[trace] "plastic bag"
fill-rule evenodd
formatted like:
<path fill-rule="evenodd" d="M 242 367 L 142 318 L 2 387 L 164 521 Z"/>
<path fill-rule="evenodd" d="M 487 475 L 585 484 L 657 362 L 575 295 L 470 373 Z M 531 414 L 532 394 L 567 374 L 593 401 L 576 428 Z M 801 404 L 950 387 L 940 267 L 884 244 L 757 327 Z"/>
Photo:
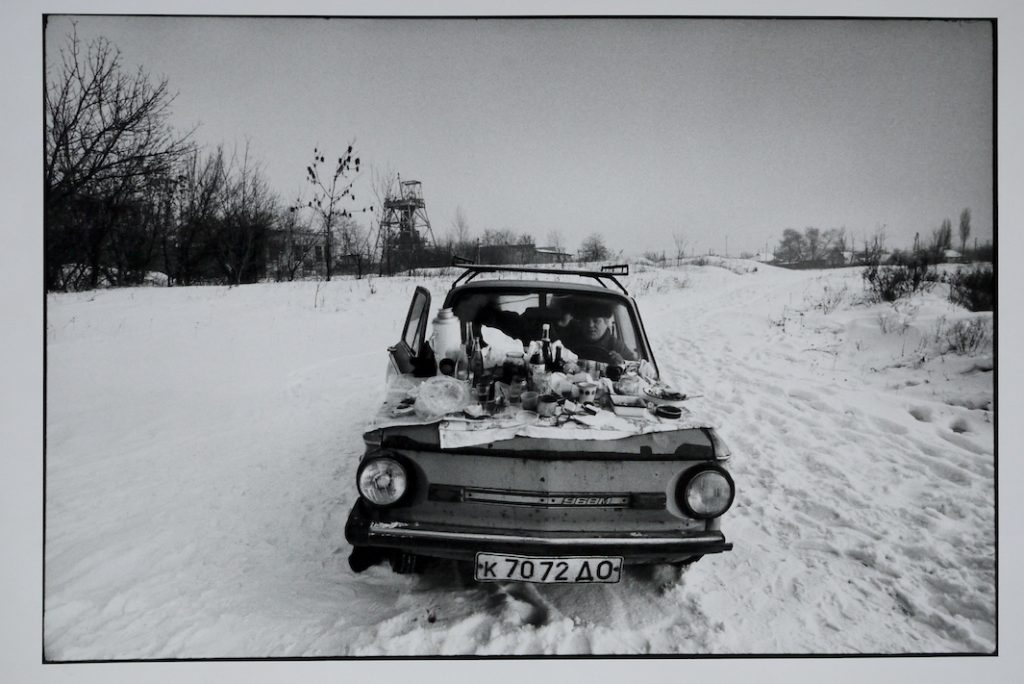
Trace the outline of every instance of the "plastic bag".
<path fill-rule="evenodd" d="M 417 416 L 423 419 L 435 419 L 451 412 L 460 411 L 468 405 L 469 393 L 466 385 L 452 377 L 440 375 L 429 378 L 420 385 L 418 394 L 414 405 Z"/>

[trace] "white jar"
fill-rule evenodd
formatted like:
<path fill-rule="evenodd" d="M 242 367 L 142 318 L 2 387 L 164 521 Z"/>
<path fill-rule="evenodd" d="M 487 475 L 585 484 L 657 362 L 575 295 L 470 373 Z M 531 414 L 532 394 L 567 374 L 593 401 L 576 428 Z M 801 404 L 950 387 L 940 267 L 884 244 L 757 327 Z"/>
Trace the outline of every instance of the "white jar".
<path fill-rule="evenodd" d="M 436 358 L 440 359 L 445 358 L 456 359 L 462 349 L 462 343 L 459 319 L 454 314 L 452 308 L 441 308 L 432 322 L 432 332 L 430 343 Z"/>

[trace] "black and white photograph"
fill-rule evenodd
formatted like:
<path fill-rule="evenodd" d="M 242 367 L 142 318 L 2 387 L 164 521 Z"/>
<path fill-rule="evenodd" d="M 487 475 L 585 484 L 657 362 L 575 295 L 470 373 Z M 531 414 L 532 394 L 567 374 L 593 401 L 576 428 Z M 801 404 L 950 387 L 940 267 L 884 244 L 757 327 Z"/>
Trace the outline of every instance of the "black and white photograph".
<path fill-rule="evenodd" d="M 997 65 L 1002 25 L 992 13 L 874 15 L 591 15 L 377 14 L 339 11 L 326 15 L 41 13 L 38 144 L 42 190 L 34 253 L 43 329 L 35 335 L 42 363 L 40 653 L 45 668 L 159 661 L 260 660 L 563 660 L 942 656 L 932 664 L 1000 654 L 1000 561 L 997 485 L 1012 500 L 998 452 L 998 287 L 1000 205 Z"/>

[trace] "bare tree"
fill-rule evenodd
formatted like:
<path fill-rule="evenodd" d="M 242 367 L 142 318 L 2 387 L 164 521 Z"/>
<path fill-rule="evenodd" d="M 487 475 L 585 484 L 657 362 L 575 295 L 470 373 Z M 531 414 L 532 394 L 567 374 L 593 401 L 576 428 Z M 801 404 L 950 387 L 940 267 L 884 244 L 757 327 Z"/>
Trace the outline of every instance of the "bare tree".
<path fill-rule="evenodd" d="M 599 233 L 592 233 L 583 240 L 580 249 L 580 261 L 601 261 L 606 259 L 611 255 L 602 237 Z"/>
<path fill-rule="evenodd" d="M 847 240 L 845 227 L 827 229 L 823 234 L 822 243 L 822 250 L 831 265 L 840 265 L 845 263 L 846 259 L 845 254 L 847 250 Z"/>
<path fill-rule="evenodd" d="M 930 248 L 937 259 L 942 257 L 945 250 L 951 249 L 952 239 L 952 225 L 949 218 L 944 218 L 939 227 L 933 230 Z"/>
<path fill-rule="evenodd" d="M 525 246 L 532 243 L 532 237 L 519 235 L 509 227 L 498 229 L 485 229 L 481 237 L 480 256 L 485 261 L 493 263 L 516 263 L 521 264 L 525 262 L 524 249 L 515 247 L 517 245 Z M 525 236 L 527 242 L 523 241 Z"/>
<path fill-rule="evenodd" d="M 483 245 L 498 246 L 504 246 L 516 244 L 518 240 L 517 234 L 511 228 L 504 228 L 500 229 L 485 229 L 482 238 Z"/>
<path fill-rule="evenodd" d="M 259 277 L 260 257 L 264 252 L 268 232 L 273 227 L 277 211 L 276 199 L 267 184 L 259 165 L 250 159 L 248 143 L 240 160 L 234 156 L 229 164 L 222 193 L 223 212 L 218 223 L 214 243 L 218 262 L 229 283 L 255 282 Z"/>
<path fill-rule="evenodd" d="M 223 148 L 219 146 L 204 156 L 197 150 L 193 150 L 180 162 L 173 187 L 173 203 L 176 207 L 176 218 L 171 229 L 163 235 L 161 248 L 165 272 L 168 276 L 168 284 L 190 285 L 200 281 L 203 276 L 204 257 L 214 236 L 216 223 L 223 215 L 223 201 L 227 172 Z"/>
<path fill-rule="evenodd" d="M 310 225 L 309 219 L 301 219 L 293 204 L 278 215 L 277 243 L 273 250 L 275 257 L 274 262 L 277 280 L 287 279 L 293 281 L 301 268 L 311 261 L 316 246 L 321 245 L 322 235 Z M 296 199 L 296 205 L 301 200 Z"/>
<path fill-rule="evenodd" d="M 362 278 L 364 260 L 369 251 L 369 233 L 350 216 L 343 216 L 338 221 L 334 230 L 334 237 L 332 241 L 339 246 L 339 255 L 355 262 L 357 272 L 357 278 Z"/>
<path fill-rule="evenodd" d="M 966 243 L 971 231 L 971 213 L 969 208 L 964 208 L 960 214 L 959 225 L 959 236 L 961 240 L 961 254 L 963 255 L 966 250 Z"/>
<path fill-rule="evenodd" d="M 556 229 L 552 229 L 548 233 L 547 239 L 549 247 L 556 252 L 557 256 L 556 257 L 559 263 L 564 263 L 565 257 L 563 256 L 566 252 L 566 245 L 565 240 L 560 230 Z"/>
<path fill-rule="evenodd" d="M 688 247 L 688 242 L 685 236 L 682 232 L 673 232 L 673 240 L 675 248 L 675 258 L 678 266 L 679 261 L 686 256 L 686 252 Z"/>
<path fill-rule="evenodd" d="M 794 229 L 790 228 L 785 228 L 781 239 L 776 251 L 777 258 L 783 262 L 793 263 L 802 261 L 805 257 L 807 253 L 806 239 L 805 235 Z"/>
<path fill-rule="evenodd" d="M 455 246 L 460 246 L 469 244 L 470 240 L 470 228 L 468 220 L 462 207 L 458 206 L 456 209 L 455 216 L 452 222 L 450 235 Z"/>
<path fill-rule="evenodd" d="M 120 51 L 102 36 L 83 46 L 74 29 L 60 52 L 60 64 L 47 72 L 44 93 L 44 201 L 46 224 L 46 282 L 49 289 L 67 287 L 63 274 L 68 263 L 86 265 L 86 286 L 96 287 L 116 222 L 125 227 L 143 203 L 144 193 L 152 192 L 159 179 L 171 178 L 174 165 L 189 150 L 189 133 L 178 135 L 166 124 L 173 98 L 166 79 L 154 82 L 141 68 L 131 74 L 122 68 Z M 119 247 L 124 248 L 130 240 L 122 233 Z"/>
<path fill-rule="evenodd" d="M 307 207 L 311 209 L 318 218 L 325 239 L 324 250 L 326 269 L 326 280 L 330 282 L 332 270 L 332 239 L 336 221 L 352 216 L 352 212 L 342 206 L 344 200 L 356 201 L 353 192 L 354 180 L 359 171 L 360 159 L 354 156 L 353 145 L 349 144 L 345 153 L 338 158 L 331 171 L 325 174 L 320 165 L 326 163 L 326 157 L 319 148 L 314 148 L 314 160 L 306 169 L 306 179 L 313 187 L 313 197 L 307 203 Z M 359 211 L 373 210 L 371 206 L 363 208 Z"/>
<path fill-rule="evenodd" d="M 864 246 L 863 261 L 868 264 L 878 264 L 881 260 L 882 255 L 885 253 L 886 231 L 886 227 L 884 224 L 876 227 L 875 231 L 870 238 L 864 237 Z"/>
<path fill-rule="evenodd" d="M 815 227 L 806 227 L 804 233 L 805 243 L 807 252 L 806 257 L 809 261 L 814 261 L 818 259 L 820 255 L 821 237 L 821 230 Z"/>

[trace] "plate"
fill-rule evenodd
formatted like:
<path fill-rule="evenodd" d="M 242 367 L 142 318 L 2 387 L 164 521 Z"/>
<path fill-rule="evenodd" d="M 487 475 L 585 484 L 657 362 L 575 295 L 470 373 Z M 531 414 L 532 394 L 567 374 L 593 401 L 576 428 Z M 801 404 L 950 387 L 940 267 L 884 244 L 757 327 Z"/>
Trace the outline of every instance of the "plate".
<path fill-rule="evenodd" d="M 474 576 L 478 582 L 507 581 L 556 584 L 585 583 L 616 583 L 620 581 L 623 557 L 586 556 L 567 556 L 545 557 L 484 553 L 476 553 Z"/>
<path fill-rule="evenodd" d="M 662 403 L 677 403 L 686 400 L 686 395 L 677 391 L 666 385 L 660 384 L 654 384 L 644 389 L 643 394 L 650 399 Z"/>

